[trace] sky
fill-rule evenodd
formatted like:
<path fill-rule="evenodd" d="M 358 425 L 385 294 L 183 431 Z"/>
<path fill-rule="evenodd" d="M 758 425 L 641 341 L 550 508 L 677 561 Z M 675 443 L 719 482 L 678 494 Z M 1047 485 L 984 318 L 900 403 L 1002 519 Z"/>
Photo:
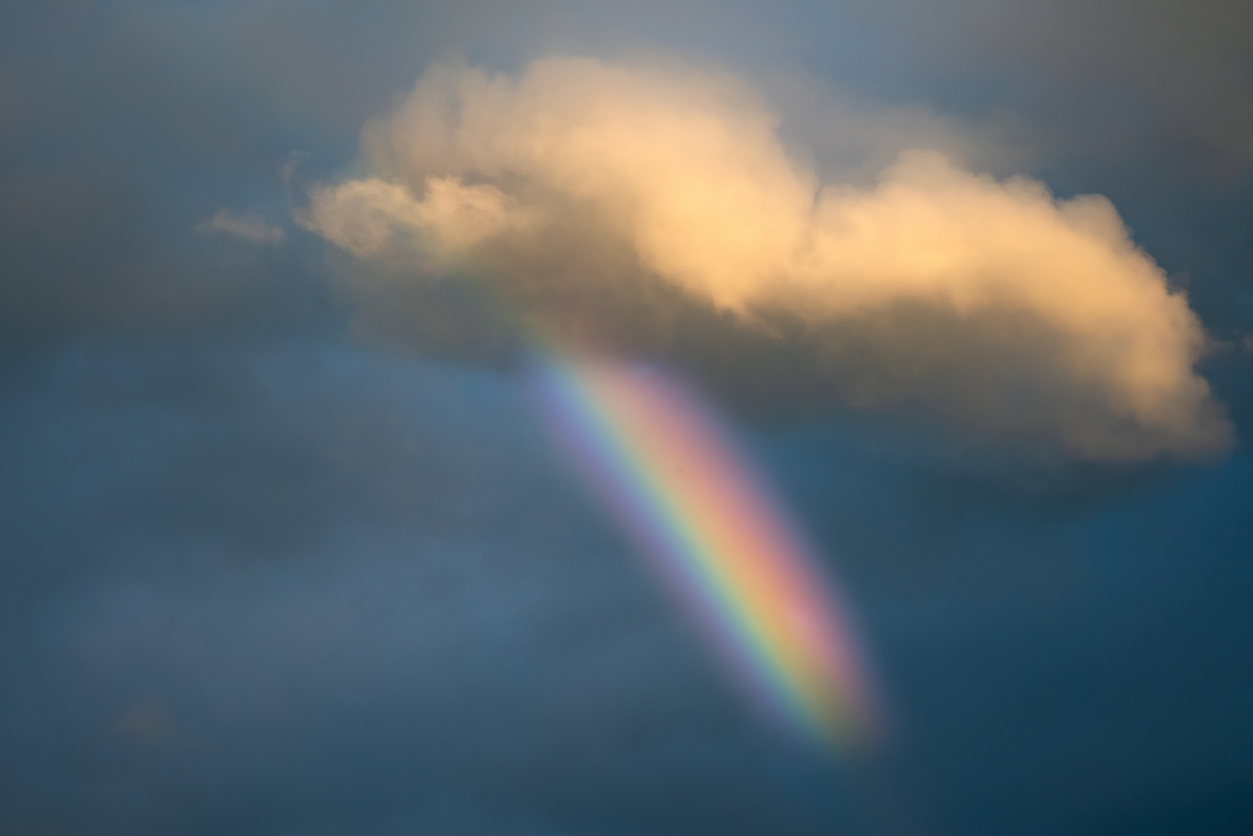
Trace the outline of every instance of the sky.
<path fill-rule="evenodd" d="M 1244 834 L 1253 831 L 1253 515 L 1253 236 L 1253 12 L 1242 2 L 957 0 L 862 2 L 155 2 L 11 4 L 0 12 L 0 832 L 16 834 L 434 834 L 556 836 L 732 834 L 939 836 Z M 863 746 L 798 741 L 762 714 L 614 506 L 569 456 L 534 392 L 535 358 L 577 371 L 586 358 L 648 370 L 689 390 L 796 531 L 857 640 L 881 725 Z"/>

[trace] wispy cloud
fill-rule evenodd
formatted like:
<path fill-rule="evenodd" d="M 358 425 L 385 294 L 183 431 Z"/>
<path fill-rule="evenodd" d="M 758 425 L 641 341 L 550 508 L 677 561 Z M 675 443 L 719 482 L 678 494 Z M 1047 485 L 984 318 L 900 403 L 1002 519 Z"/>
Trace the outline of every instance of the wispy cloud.
<path fill-rule="evenodd" d="M 253 243 L 266 244 L 282 244 L 286 237 L 283 228 L 270 224 L 254 211 L 240 216 L 225 210 L 221 210 L 197 226 L 197 231 L 202 234 L 222 233 L 242 238 Z"/>

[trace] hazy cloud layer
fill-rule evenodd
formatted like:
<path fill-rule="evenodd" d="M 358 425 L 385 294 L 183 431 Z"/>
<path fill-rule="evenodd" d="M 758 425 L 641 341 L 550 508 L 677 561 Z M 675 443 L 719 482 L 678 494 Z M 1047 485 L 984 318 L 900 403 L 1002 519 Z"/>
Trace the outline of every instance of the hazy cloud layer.
<path fill-rule="evenodd" d="M 1112 204 L 1098 195 L 1057 201 L 1042 184 L 1025 178 L 996 179 L 965 170 L 936 151 L 904 152 L 869 188 L 820 180 L 778 140 L 776 115 L 744 84 L 713 73 L 612 65 L 588 59 L 554 58 L 537 62 L 518 78 L 438 65 L 426 73 L 398 111 L 367 126 L 363 141 L 373 175 L 313 191 L 308 224 L 358 257 L 429 275 L 467 269 L 499 285 L 497 292 L 570 340 L 605 339 L 620 311 L 584 301 L 603 287 L 631 296 L 654 293 L 653 308 L 677 304 L 648 287 L 658 284 L 766 336 L 778 336 L 779 321 L 795 323 L 792 335 L 817 356 L 818 385 L 835 388 L 856 407 L 916 404 L 982 430 L 1043 438 L 1089 459 L 1137 459 L 1164 453 L 1200 455 L 1227 445 L 1231 428 L 1194 368 L 1207 337 L 1182 294 L 1170 291 L 1163 271 L 1133 243 Z"/>

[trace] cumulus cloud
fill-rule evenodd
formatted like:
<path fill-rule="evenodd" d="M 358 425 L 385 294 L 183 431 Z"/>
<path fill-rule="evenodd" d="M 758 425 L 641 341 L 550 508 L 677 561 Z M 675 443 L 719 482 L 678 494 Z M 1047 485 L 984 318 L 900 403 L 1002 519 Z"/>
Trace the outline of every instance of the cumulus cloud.
<path fill-rule="evenodd" d="M 197 226 L 197 231 L 203 234 L 223 233 L 242 238 L 252 243 L 279 244 L 285 240 L 285 233 L 283 229 L 267 222 L 255 212 L 250 212 L 242 216 L 235 215 L 226 210 L 221 210 Z"/>
<path fill-rule="evenodd" d="M 1022 177 L 999 179 L 965 169 L 938 151 L 905 151 L 869 185 L 823 181 L 780 140 L 778 116 L 746 84 L 716 73 L 551 57 L 513 78 L 464 67 L 434 66 L 397 110 L 366 126 L 362 140 L 371 175 L 312 190 L 306 224 L 355 256 L 421 282 L 455 273 L 480 275 L 508 304 L 570 341 L 645 331 L 655 350 L 690 342 L 692 322 L 711 323 L 706 339 L 790 345 L 809 375 L 807 386 L 853 406 L 921 408 L 981 432 L 1034 437 L 1091 459 L 1136 460 L 1161 454 L 1202 455 L 1229 444 L 1230 424 L 1194 368 L 1208 337 L 1182 294 L 1172 291 L 1162 270 L 1134 244 L 1111 202 L 1094 194 L 1059 201 L 1041 183 Z"/>

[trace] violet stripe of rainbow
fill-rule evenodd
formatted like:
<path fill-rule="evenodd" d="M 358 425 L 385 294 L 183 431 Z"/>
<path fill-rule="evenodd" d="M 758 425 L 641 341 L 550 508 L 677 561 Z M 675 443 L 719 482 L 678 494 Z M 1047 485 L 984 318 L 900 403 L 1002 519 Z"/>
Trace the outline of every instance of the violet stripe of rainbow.
<path fill-rule="evenodd" d="M 552 429 L 606 504 L 709 633 L 742 681 L 771 716 L 794 729 L 833 743 L 857 744 L 873 734 L 876 714 L 857 643 L 835 593 L 815 569 L 807 551 L 711 415 L 688 391 L 655 369 L 605 362 L 577 362 L 550 353 L 537 359 L 532 378 L 539 403 Z"/>

